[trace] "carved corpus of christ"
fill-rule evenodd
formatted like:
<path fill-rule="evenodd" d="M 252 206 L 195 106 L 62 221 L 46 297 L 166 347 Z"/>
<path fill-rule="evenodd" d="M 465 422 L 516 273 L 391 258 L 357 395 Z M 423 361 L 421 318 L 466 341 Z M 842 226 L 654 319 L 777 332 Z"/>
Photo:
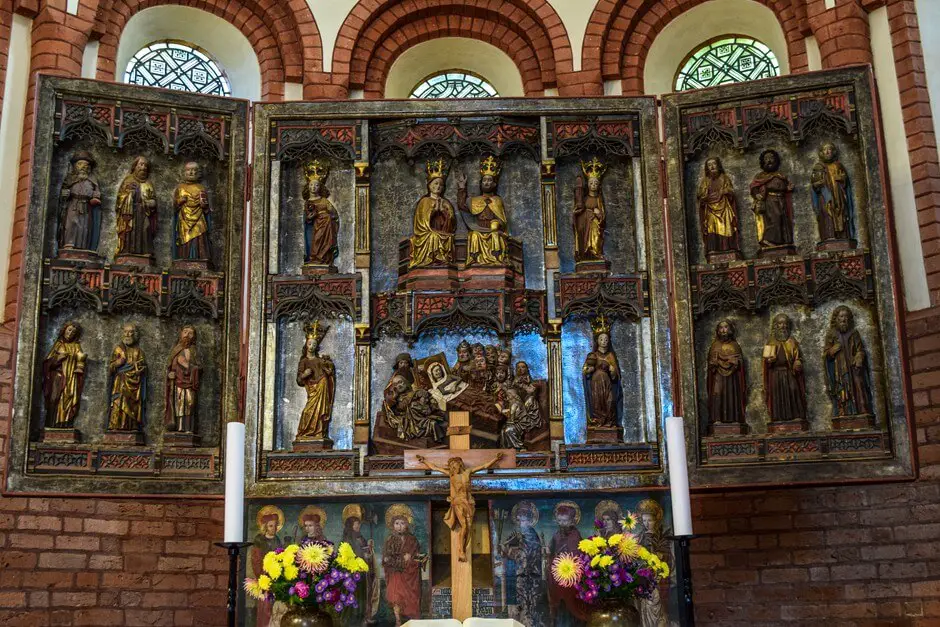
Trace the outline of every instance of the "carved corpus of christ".
<path fill-rule="evenodd" d="M 416 461 L 431 470 L 439 472 L 449 477 L 450 481 L 450 494 L 448 498 L 450 508 L 445 516 L 445 522 L 452 532 L 458 534 L 459 544 L 458 560 L 462 562 L 467 562 L 467 548 L 470 544 L 472 527 L 475 509 L 475 501 L 471 492 L 471 477 L 473 473 L 492 468 L 502 460 L 504 453 L 499 451 L 490 461 L 479 466 L 468 469 L 461 458 L 456 456 L 449 459 L 446 468 L 439 467 L 420 455 L 416 456 Z"/>

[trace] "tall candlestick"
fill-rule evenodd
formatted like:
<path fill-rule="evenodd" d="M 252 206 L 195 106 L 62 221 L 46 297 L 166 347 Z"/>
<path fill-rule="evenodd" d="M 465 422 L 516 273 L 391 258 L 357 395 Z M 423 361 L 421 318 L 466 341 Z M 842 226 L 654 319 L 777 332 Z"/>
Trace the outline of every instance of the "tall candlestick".
<path fill-rule="evenodd" d="M 227 428 L 225 472 L 225 494 L 224 541 L 232 543 L 240 543 L 244 541 L 244 466 L 245 424 L 238 422 L 229 422 Z"/>
<path fill-rule="evenodd" d="M 674 533 L 677 536 L 689 536 L 693 535 L 686 451 L 683 417 L 667 417 L 665 438 L 667 450 Z"/>

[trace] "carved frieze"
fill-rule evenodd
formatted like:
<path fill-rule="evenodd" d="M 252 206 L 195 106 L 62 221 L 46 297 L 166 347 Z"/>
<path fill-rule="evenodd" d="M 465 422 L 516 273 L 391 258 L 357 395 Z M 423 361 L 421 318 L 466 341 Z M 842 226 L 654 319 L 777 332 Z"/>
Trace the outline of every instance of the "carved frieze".
<path fill-rule="evenodd" d="M 553 119 L 549 126 L 548 148 L 549 156 L 556 158 L 593 154 L 627 157 L 634 157 L 640 153 L 640 126 L 636 116 L 611 118 L 583 117 L 572 119 Z"/>
<path fill-rule="evenodd" d="M 446 155 L 452 157 L 489 153 L 499 156 L 516 152 L 528 155 L 535 160 L 540 159 L 540 130 L 537 122 L 497 118 L 485 119 L 437 120 L 408 120 L 375 124 L 372 144 L 373 158 L 378 159 L 389 153 L 397 153 L 409 160 Z"/>
<path fill-rule="evenodd" d="M 361 278 L 357 275 L 316 275 L 303 277 L 289 276 L 278 276 L 269 278 L 266 308 L 268 319 L 272 321 L 282 320 L 293 321 L 313 320 L 318 318 L 360 320 L 360 289 Z"/>
<path fill-rule="evenodd" d="M 616 319 L 636 321 L 649 315 L 650 310 L 648 280 L 645 273 L 640 275 L 607 277 L 594 275 L 557 275 L 555 292 L 556 308 L 562 318 L 575 317 L 595 317 L 603 315 L 612 320 Z"/>
<path fill-rule="evenodd" d="M 690 272 L 693 310 L 696 317 L 719 311 L 745 311 L 754 312 L 776 306 L 795 304 L 809 305 L 844 299 L 857 299 L 870 301 L 874 296 L 872 284 L 871 252 L 859 250 L 841 253 L 818 253 L 799 260 L 759 260 L 740 262 L 726 266 L 694 266 Z"/>

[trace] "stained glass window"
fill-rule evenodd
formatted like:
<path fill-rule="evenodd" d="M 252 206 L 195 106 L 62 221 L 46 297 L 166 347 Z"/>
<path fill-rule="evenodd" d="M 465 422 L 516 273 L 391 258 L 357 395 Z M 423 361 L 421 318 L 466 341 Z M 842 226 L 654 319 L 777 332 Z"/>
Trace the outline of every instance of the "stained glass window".
<path fill-rule="evenodd" d="M 124 74 L 124 82 L 133 84 L 206 94 L 231 96 L 231 89 L 229 81 L 220 66 L 203 51 L 189 44 L 173 41 L 163 41 L 150 44 L 135 54 L 128 64 Z"/>
<path fill-rule="evenodd" d="M 764 44 L 752 38 L 735 36 L 727 36 L 702 47 L 691 55 L 682 66 L 676 78 L 675 89 L 680 91 L 779 76 L 780 70 L 778 61 L 772 50 Z"/>
<path fill-rule="evenodd" d="M 446 98 L 454 99 L 463 98 L 484 98 L 499 97 L 496 89 L 485 79 L 465 71 L 455 70 L 434 75 L 424 80 L 413 89 L 410 97 L 419 99 Z"/>

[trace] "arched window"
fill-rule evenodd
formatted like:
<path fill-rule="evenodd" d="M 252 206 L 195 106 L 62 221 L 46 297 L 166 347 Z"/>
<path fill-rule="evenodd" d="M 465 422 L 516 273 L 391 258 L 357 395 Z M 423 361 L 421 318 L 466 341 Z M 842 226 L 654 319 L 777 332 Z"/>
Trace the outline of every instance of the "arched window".
<path fill-rule="evenodd" d="M 420 99 L 443 98 L 484 98 L 499 97 L 497 91 L 488 81 L 481 77 L 463 70 L 453 70 L 432 75 L 419 83 L 412 91 L 410 97 Z"/>
<path fill-rule="evenodd" d="M 190 44 L 176 41 L 159 41 L 144 47 L 131 58 L 124 73 L 124 82 L 133 84 L 206 94 L 231 96 L 231 89 L 229 81 L 219 65 L 203 51 Z"/>
<path fill-rule="evenodd" d="M 680 91 L 779 76 L 780 68 L 777 58 L 769 47 L 753 38 L 741 36 L 724 36 L 719 39 L 706 44 L 691 54 L 681 66 L 675 81 L 675 90 Z"/>

